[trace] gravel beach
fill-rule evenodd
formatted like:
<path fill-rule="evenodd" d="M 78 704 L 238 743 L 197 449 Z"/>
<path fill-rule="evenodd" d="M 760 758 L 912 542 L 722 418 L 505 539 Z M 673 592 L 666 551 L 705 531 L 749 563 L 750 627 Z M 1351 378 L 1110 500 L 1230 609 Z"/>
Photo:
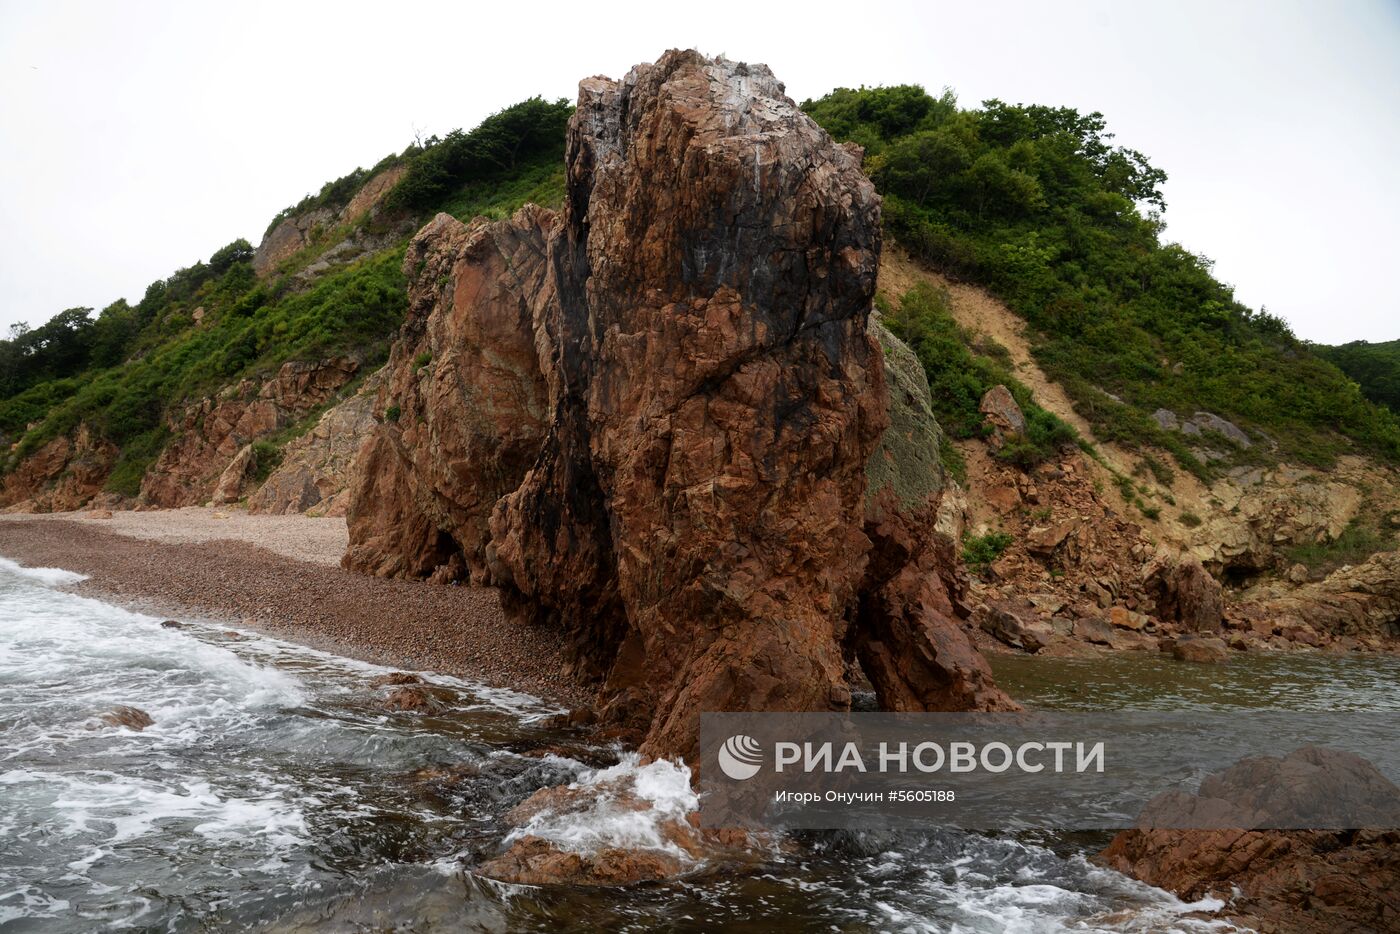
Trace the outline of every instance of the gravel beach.
<path fill-rule="evenodd" d="M 557 633 L 506 618 L 495 590 L 365 577 L 342 570 L 337 563 L 346 541 L 344 520 L 286 516 L 253 516 L 230 510 L 214 519 L 214 510 L 196 508 L 155 512 L 114 513 L 112 519 L 93 519 L 80 513 L 54 516 L 0 516 L 0 555 L 27 566 L 59 567 L 90 576 L 76 590 L 154 615 L 220 620 L 333 652 L 389 666 L 438 671 L 530 693 L 564 705 L 586 704 L 589 695 L 564 674 L 564 648 Z"/>

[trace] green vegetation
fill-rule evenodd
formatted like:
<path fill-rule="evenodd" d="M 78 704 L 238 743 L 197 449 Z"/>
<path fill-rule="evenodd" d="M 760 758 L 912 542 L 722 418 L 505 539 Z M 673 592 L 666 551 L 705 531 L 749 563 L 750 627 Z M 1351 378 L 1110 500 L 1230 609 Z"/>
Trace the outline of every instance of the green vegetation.
<path fill-rule="evenodd" d="M 1157 409 L 1215 412 L 1278 445 L 1275 455 L 1322 466 L 1350 448 L 1400 461 L 1400 419 L 1369 401 L 1349 378 L 1295 337 L 1280 318 L 1244 307 L 1211 273 L 1211 262 L 1162 239 L 1163 173 L 1136 151 L 1113 145 L 1101 114 L 988 100 L 979 109 L 960 109 L 951 93 L 934 98 L 915 86 L 836 91 L 803 107 L 836 137 L 866 146 L 866 167 L 883 195 L 887 232 L 922 260 L 949 275 L 976 282 L 995 292 L 1031 324 L 1036 360 L 1066 391 L 1100 437 L 1132 447 L 1156 446 L 1169 450 L 1183 468 L 1205 477 L 1211 473 L 1176 433 L 1161 430 L 1149 415 Z"/>
<path fill-rule="evenodd" d="M 1003 532 L 990 532 L 981 536 L 965 535 L 963 541 L 962 557 L 969 570 L 975 574 L 981 574 L 1011 545 L 1013 538 L 1010 534 Z"/>
<path fill-rule="evenodd" d="M 1293 546 L 1285 552 L 1290 562 L 1303 564 L 1314 572 L 1329 573 L 1345 565 L 1359 564 L 1377 552 L 1395 548 L 1397 544 L 1394 529 L 1394 513 L 1381 517 L 1377 524 L 1375 514 L 1358 515 L 1336 538 L 1323 542 Z"/>
<path fill-rule="evenodd" d="M 440 139 L 433 137 L 418 151 L 413 153 L 405 176 L 385 200 L 388 207 L 424 211 L 436 209 L 468 184 L 492 183 L 514 177 L 522 166 L 546 165 L 557 168 L 563 160 L 565 130 L 572 108 L 565 99 L 551 103 L 535 97 L 494 114 L 469 133 L 457 130 Z"/>
<path fill-rule="evenodd" d="M 328 229 L 279 269 L 280 275 L 260 280 L 252 272 L 253 247 L 237 239 L 208 258 L 151 285 L 137 304 L 118 299 L 94 317 L 90 308 L 70 308 L 34 330 L 18 324 L 0 344 L 0 437 L 18 446 L 0 461 L 1 474 L 51 440 L 84 423 L 122 449 L 107 489 L 129 495 L 138 493 L 142 477 L 170 439 L 167 417 L 184 405 L 243 378 L 267 378 L 288 360 L 316 360 L 342 354 L 358 356 L 370 367 L 384 359 L 407 306 L 406 281 L 401 271 L 406 238 L 353 262 L 334 266 L 307 282 L 295 275 L 362 225 L 379 236 L 442 209 L 462 218 L 507 216 L 528 200 L 554 207 L 562 203 L 564 128 L 572 108 L 534 98 L 495 114 L 469 133 L 457 130 L 336 180 L 274 217 L 269 230 L 286 217 L 320 208 L 340 210 L 370 177 L 394 165 L 406 165 L 403 178 L 384 200 L 388 211 L 378 218 L 363 218 Z M 290 433 L 260 440 L 259 472 L 271 472 Z"/>
<path fill-rule="evenodd" d="M 283 447 L 271 439 L 261 439 L 251 444 L 255 460 L 255 465 L 253 479 L 255 486 L 259 486 L 266 481 L 281 463 L 283 456 Z"/>
<path fill-rule="evenodd" d="M 1027 426 L 1024 437 L 1008 440 L 997 456 L 1027 468 L 1052 456 L 1061 448 L 1079 443 L 1073 428 L 1034 402 L 1029 390 L 1013 377 L 1003 351 L 989 355 L 975 352 L 972 337 L 959 326 L 949 310 L 947 295 L 921 283 L 902 297 L 896 309 L 882 296 L 877 300 L 887 328 L 912 348 L 925 369 L 930 385 L 934 412 L 945 432 L 955 438 L 981 437 L 986 430 L 983 417 L 977 408 L 983 395 L 998 383 L 1007 386 L 1025 414 Z"/>
<path fill-rule="evenodd" d="M 1400 339 L 1382 343 L 1358 341 L 1338 346 L 1311 345 L 1313 350 L 1333 363 L 1360 386 L 1361 392 L 1373 402 L 1386 406 L 1396 413 L 1400 413 Z"/>

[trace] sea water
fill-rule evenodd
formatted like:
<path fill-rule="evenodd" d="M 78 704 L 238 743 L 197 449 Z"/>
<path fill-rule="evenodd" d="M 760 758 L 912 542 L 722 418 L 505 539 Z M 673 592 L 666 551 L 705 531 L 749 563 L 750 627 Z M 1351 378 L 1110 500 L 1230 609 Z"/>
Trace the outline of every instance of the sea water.
<path fill-rule="evenodd" d="M 680 881 L 620 888 L 540 888 L 492 883 L 470 871 L 525 832 L 581 853 L 607 846 L 668 847 L 656 821 L 683 815 L 697 805 L 684 768 L 623 755 L 601 769 L 542 747 L 571 741 L 544 725 L 555 708 L 527 695 L 439 675 L 426 675 L 452 698 L 446 709 L 432 714 L 388 712 L 369 680 L 387 670 L 208 621 L 186 621 L 183 629 L 70 591 L 81 576 L 0 559 L 0 931 L 173 930 L 711 930 L 728 924 L 752 930 L 1000 932 L 1225 930 L 1226 926 L 1201 915 L 1219 902 L 1191 904 L 1089 862 L 1107 835 L 809 834 L 778 841 L 766 857 L 743 866 L 694 863 Z M 653 810 L 612 807 L 605 793 L 586 814 L 538 816 L 522 829 L 505 825 L 504 812 L 540 788 L 568 782 L 605 787 L 625 778 Z M 106 725 L 100 717 L 118 704 L 139 707 L 155 721 L 142 732 Z"/>

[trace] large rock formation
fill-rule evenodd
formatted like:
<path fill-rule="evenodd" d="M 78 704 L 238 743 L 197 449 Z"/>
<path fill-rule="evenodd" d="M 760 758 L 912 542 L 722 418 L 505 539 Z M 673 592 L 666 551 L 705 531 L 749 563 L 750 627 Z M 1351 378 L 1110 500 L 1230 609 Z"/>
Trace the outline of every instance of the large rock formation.
<path fill-rule="evenodd" d="M 1212 895 L 1228 901 L 1227 913 L 1258 930 L 1295 932 L 1394 931 L 1400 924 L 1400 832 L 1394 831 L 1397 790 L 1374 765 L 1353 753 L 1305 746 L 1283 757 L 1253 756 L 1202 780 L 1198 794 L 1170 791 L 1150 801 L 1139 821 L 1146 828 L 1121 831 L 1098 859 L 1110 867 L 1193 900 Z M 1375 829 L 1344 830 L 1256 830 L 1296 821 L 1329 827 L 1352 822 Z M 1239 829 L 1163 829 L 1186 826 L 1233 826 Z"/>
<path fill-rule="evenodd" d="M 1378 552 L 1360 564 L 1339 569 L 1321 581 L 1303 585 L 1281 596 L 1234 608 L 1235 617 L 1241 620 L 1262 619 L 1284 631 L 1297 627 L 1305 627 L 1339 637 L 1374 637 L 1384 639 L 1400 638 L 1400 551 Z"/>
<path fill-rule="evenodd" d="M 346 510 L 351 467 L 360 448 L 375 426 L 374 410 L 385 370 L 370 376 L 354 395 L 328 410 L 307 433 L 289 442 L 283 450 L 280 463 L 248 500 L 248 512 L 273 514 L 308 513 L 316 515 L 343 516 Z"/>
<path fill-rule="evenodd" d="M 882 351 L 867 330 L 880 243 L 879 201 L 857 161 L 796 108 L 768 69 L 671 51 L 620 80 L 584 80 L 567 147 L 568 197 L 562 218 L 530 206 L 508 221 L 466 226 L 440 215 L 415 238 L 404 263 L 411 280 L 410 315 L 391 358 L 383 421 L 362 451 L 352 494 L 348 566 L 376 573 L 492 582 L 515 611 L 568 632 L 577 650 L 577 673 L 598 679 L 604 716 L 644 734 L 649 753 L 691 753 L 701 710 L 816 710 L 848 707 L 847 662 L 858 655 L 885 706 L 900 709 L 1012 707 L 956 624 L 961 586 L 950 544 L 932 536 L 940 483 L 888 483 L 867 495 L 867 466 L 890 422 Z"/>
<path fill-rule="evenodd" d="M 216 397 L 203 399 L 168 420 L 174 438 L 142 480 L 141 494 L 144 502 L 161 507 L 178 507 L 203 503 L 210 498 L 226 470 L 249 443 L 280 430 L 333 397 L 335 393 L 353 377 L 360 366 L 355 360 L 341 357 L 315 363 L 293 361 L 282 365 L 276 376 L 261 384 L 248 378 L 224 390 Z"/>
<path fill-rule="evenodd" d="M 48 442 L 0 480 L 0 506 L 12 507 L 14 511 L 41 512 L 69 511 L 81 508 L 101 492 L 119 452 L 116 446 L 96 436 L 86 424 L 80 424 L 71 436 L 61 435 Z"/>

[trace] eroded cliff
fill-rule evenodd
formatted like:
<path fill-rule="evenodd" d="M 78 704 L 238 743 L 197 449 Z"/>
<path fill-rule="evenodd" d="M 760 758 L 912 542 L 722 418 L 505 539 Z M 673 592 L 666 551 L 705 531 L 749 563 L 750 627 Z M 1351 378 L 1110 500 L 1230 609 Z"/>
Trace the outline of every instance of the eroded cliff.
<path fill-rule="evenodd" d="M 891 421 L 883 354 L 868 328 L 880 247 L 879 200 L 857 160 L 797 109 L 767 68 L 671 51 L 620 80 L 584 80 L 567 142 L 568 193 L 562 216 L 528 207 L 507 221 L 463 225 L 442 215 L 418 234 L 405 261 L 411 284 L 409 317 L 392 355 L 381 423 L 361 454 L 350 506 L 350 567 L 381 574 L 491 582 L 515 611 L 567 632 L 575 648 L 577 674 L 598 680 L 604 718 L 644 735 L 648 752 L 680 755 L 692 751 L 699 710 L 822 710 L 849 706 L 848 668 L 858 656 L 884 706 L 896 709 L 1011 708 L 959 627 L 961 585 L 950 544 L 932 535 L 943 485 L 939 480 L 885 485 L 867 499 L 867 467 Z"/>

